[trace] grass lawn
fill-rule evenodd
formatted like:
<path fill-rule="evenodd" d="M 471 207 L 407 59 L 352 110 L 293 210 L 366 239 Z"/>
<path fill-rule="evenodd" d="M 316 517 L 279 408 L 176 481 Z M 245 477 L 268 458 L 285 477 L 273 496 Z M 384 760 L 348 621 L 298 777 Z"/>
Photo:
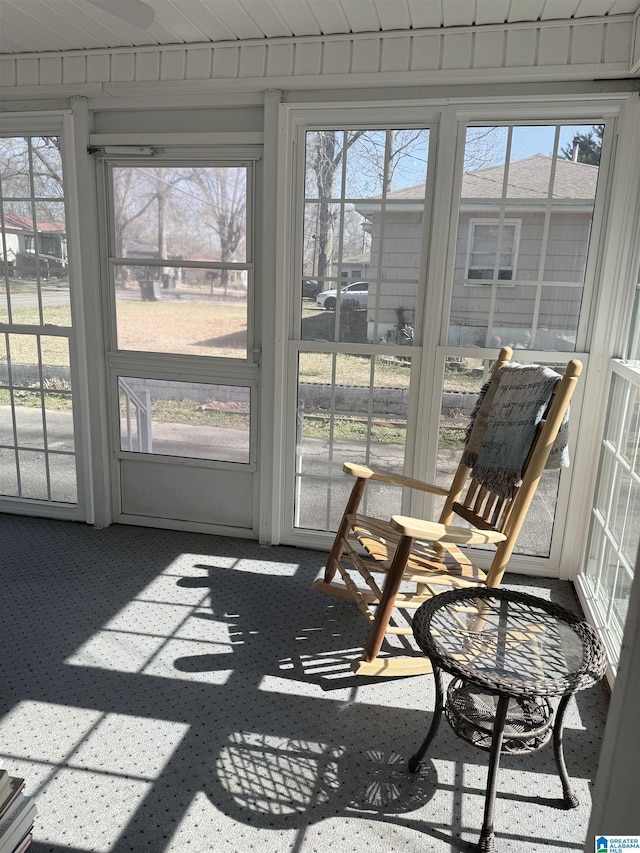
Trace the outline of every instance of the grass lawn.
<path fill-rule="evenodd" d="M 245 301 L 206 301 L 172 300 L 145 302 L 135 299 L 122 299 L 117 302 L 119 348 L 130 350 L 244 358 L 246 354 L 247 310 Z M 400 357 L 397 349 L 389 347 L 389 352 L 378 356 L 333 355 L 325 353 L 301 353 L 299 365 L 301 382 L 345 385 L 353 387 L 369 387 L 373 365 L 375 386 L 383 388 L 408 389 L 410 377 L 410 348 L 404 348 Z M 247 414 L 219 404 L 213 409 L 203 410 L 202 401 L 188 400 L 177 402 L 160 400 L 153 403 L 153 418 L 155 422 L 218 426 L 242 429 L 248 428 Z M 302 340 L 331 340 L 335 338 L 335 313 L 303 304 Z M 479 379 L 471 371 L 481 363 L 463 361 L 446 371 L 445 390 L 474 392 L 479 388 Z M 37 353 L 34 336 L 11 334 L 9 338 L 12 361 L 17 364 L 37 364 Z M 67 366 L 69 362 L 67 339 L 43 335 L 41 339 L 44 365 Z M 342 338 L 354 343 L 366 340 L 366 311 L 355 311 L 345 315 L 340 325 Z M 334 437 L 362 441 L 366 428 L 365 422 L 356 418 L 339 417 L 334 420 Z M 405 424 L 388 422 L 376 426 L 376 441 L 404 443 Z M 329 417 L 305 418 L 305 437 L 328 437 L 330 424 Z M 71 403 L 67 388 L 48 387 L 48 406 L 70 411 Z M 62 326 L 68 325 L 67 307 L 47 306 L 47 321 Z M 444 443 L 455 447 L 461 438 L 459 425 L 455 421 L 441 425 L 450 440 Z M 13 316 L 16 322 L 38 324 L 37 308 L 23 308 Z M 16 402 L 21 406 L 40 406 L 40 392 L 21 392 Z M 9 404 L 8 390 L 0 392 L 0 405 Z M 6 352 L 0 349 L 0 363 L 7 360 Z"/>
<path fill-rule="evenodd" d="M 117 301 L 118 344 L 120 349 L 237 358 L 245 358 L 247 343 L 247 307 L 245 301 L 195 301 L 179 300 L 148 302 L 127 299 Z"/>
<path fill-rule="evenodd" d="M 46 332 L 41 338 L 42 356 L 44 365 L 69 366 L 68 338 L 47 336 Z M 35 338 L 31 335 L 9 334 L 9 342 L 11 361 L 17 364 L 37 364 L 37 352 Z M 45 317 L 45 322 L 54 325 L 65 327 L 69 327 L 69 309 L 65 306 L 46 306 Z M 37 308 L 20 308 L 14 310 L 12 318 L 15 324 L 38 325 L 40 321 Z M 4 335 L 0 339 L 0 363 L 7 363 L 7 355 L 4 345 Z"/>

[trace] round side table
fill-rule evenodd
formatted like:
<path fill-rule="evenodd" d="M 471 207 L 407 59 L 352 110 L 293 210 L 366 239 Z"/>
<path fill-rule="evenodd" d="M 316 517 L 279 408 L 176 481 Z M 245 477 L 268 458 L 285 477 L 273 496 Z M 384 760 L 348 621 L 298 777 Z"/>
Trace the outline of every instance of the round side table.
<path fill-rule="evenodd" d="M 432 722 L 424 742 L 408 763 L 412 773 L 417 770 L 437 732 L 443 712 L 455 733 L 470 743 L 490 752 L 483 827 L 479 842 L 481 853 L 491 853 L 495 850 L 494 809 L 500 754 L 526 754 L 539 749 L 553 737 L 555 762 L 562 785 L 565 806 L 570 808 L 578 805 L 565 765 L 562 746 L 562 726 L 567 705 L 573 693 L 591 686 L 601 679 L 606 669 L 604 648 L 590 625 L 569 611 L 535 596 L 510 590 L 479 588 L 449 591 L 435 596 L 416 611 L 413 623 L 414 636 L 420 648 L 431 659 L 436 687 L 436 703 Z M 441 670 L 453 675 L 445 698 Z M 561 697 L 555 715 L 549 697 Z"/>

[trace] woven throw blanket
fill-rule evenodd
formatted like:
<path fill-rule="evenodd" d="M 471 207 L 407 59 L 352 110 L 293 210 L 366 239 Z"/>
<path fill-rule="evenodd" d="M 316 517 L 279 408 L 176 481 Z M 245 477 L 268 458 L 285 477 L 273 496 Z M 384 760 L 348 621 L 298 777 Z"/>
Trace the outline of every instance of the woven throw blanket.
<path fill-rule="evenodd" d="M 522 470 L 534 438 L 537 425 L 544 416 L 559 375 L 550 369 L 536 365 L 524 365 L 512 363 L 506 366 L 483 386 L 469 423 L 462 463 L 472 469 L 472 476 L 484 486 L 504 498 L 511 499 L 521 482 Z M 546 464 L 547 468 L 565 467 L 569 464 L 568 451 L 568 410 Z"/>

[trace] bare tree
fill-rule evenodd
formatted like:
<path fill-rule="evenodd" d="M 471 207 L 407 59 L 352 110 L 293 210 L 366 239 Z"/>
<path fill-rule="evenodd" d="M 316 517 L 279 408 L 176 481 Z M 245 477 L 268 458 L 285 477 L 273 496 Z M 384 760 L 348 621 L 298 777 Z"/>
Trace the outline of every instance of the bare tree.
<path fill-rule="evenodd" d="M 346 196 L 353 198 L 380 198 L 398 188 L 425 181 L 428 131 L 419 129 L 375 130 L 311 131 L 307 137 L 307 161 L 306 165 L 307 195 L 317 199 L 316 222 L 313 231 L 313 271 L 322 279 L 330 269 L 334 254 L 334 236 L 338 207 L 330 200 L 341 193 L 335 185 L 339 171 L 348 162 L 348 174 L 345 178 Z M 362 219 L 357 219 L 347 207 L 344 214 L 343 240 L 349 240 L 354 253 L 361 252 L 367 241 L 362 229 Z"/>
<path fill-rule="evenodd" d="M 192 170 L 191 179 L 198 188 L 204 207 L 205 225 L 212 229 L 219 245 L 220 261 L 224 263 L 230 263 L 236 260 L 240 249 L 246 247 L 246 172 L 244 168 L 230 167 L 222 167 Z M 229 269 L 220 269 L 220 282 L 227 294 L 229 282 Z"/>
<path fill-rule="evenodd" d="M 310 134 L 311 144 L 307 146 L 307 173 L 313 176 L 318 200 L 315 254 L 315 270 L 320 278 L 325 276 L 330 265 L 333 252 L 333 240 L 335 220 L 335 210 L 330 201 L 333 195 L 337 171 L 343 161 L 346 152 L 366 131 L 319 131 Z M 339 143 L 339 136 L 342 136 L 342 144 Z"/>
<path fill-rule="evenodd" d="M 4 196 L 21 197 L 25 201 L 16 201 L 6 204 L 4 208 L 29 219 L 33 218 L 31 178 L 33 175 L 36 215 L 41 221 L 63 221 L 64 213 L 61 204 L 63 200 L 63 178 L 60 148 L 61 142 L 59 137 L 8 137 L 0 139 L 0 160 L 2 164 L 2 183 Z M 59 202 L 53 202 L 48 199 L 59 199 Z"/>
<path fill-rule="evenodd" d="M 477 127 L 469 126 L 467 130 L 464 157 L 464 172 L 467 173 L 495 165 L 504 162 L 503 148 L 506 131 L 505 127 Z"/>

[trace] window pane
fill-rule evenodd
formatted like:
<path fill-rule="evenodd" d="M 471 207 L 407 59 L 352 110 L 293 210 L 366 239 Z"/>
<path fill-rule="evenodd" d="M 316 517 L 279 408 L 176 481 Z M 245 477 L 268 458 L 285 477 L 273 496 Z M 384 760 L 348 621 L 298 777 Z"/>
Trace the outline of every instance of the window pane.
<path fill-rule="evenodd" d="M 343 152 L 346 137 L 347 144 L 353 136 L 353 132 L 328 130 L 319 130 L 306 132 L 305 159 L 305 197 L 312 199 L 328 199 L 334 197 L 334 189 L 342 185 Z"/>
<path fill-rule="evenodd" d="M 384 358 L 316 353 L 300 353 L 299 360 L 298 413 L 296 455 L 296 470 L 298 477 L 299 520 L 308 517 L 305 505 L 318 499 L 313 490 L 317 477 L 343 479 L 342 468 L 345 461 L 358 462 L 397 471 L 403 469 L 405 452 L 408 390 L 410 363 L 408 359 Z M 399 511 L 401 495 L 398 489 L 369 489 L 365 497 L 366 512 L 373 512 L 371 499 L 385 517 L 390 514 L 389 507 L 394 506 Z M 326 530 L 324 515 L 321 524 L 316 520 L 313 526 Z"/>
<path fill-rule="evenodd" d="M 543 273 L 543 277 L 545 281 L 582 282 L 585 272 L 590 233 L 591 218 L 587 214 L 593 214 L 593 207 L 584 206 L 580 213 L 556 212 L 549 216 L 549 233 L 547 239 Z"/>
<path fill-rule="evenodd" d="M 637 457 L 639 452 L 640 438 L 640 386 L 629 389 L 627 397 L 626 416 L 623 422 L 620 452 L 623 458 L 628 462 L 632 469 L 638 470 L 638 462 Z"/>
<path fill-rule="evenodd" d="M 611 387 L 608 404 L 608 417 L 600 455 L 600 466 L 591 521 L 589 555 L 583 570 L 592 592 L 591 603 L 615 666 L 619 655 L 631 584 L 640 538 L 640 386 L 634 373 L 617 373 L 620 363 L 612 360 Z"/>
<path fill-rule="evenodd" d="M 67 248 L 64 203 L 54 201 L 28 201 L 6 201 L 3 206 L 1 222 L 5 242 L 0 241 L 0 273 L 4 279 L 0 291 L 2 312 L 7 322 L 10 309 L 12 322 L 35 324 L 47 323 L 65 326 L 71 326 Z"/>
<path fill-rule="evenodd" d="M 629 334 L 629 340 L 627 350 L 627 357 L 631 360 L 640 361 L 640 270 L 639 268 L 637 282 L 635 290 L 635 295 L 632 313 L 632 319 Z"/>
<path fill-rule="evenodd" d="M 54 137 L 9 137 L 0 139 L 0 172 L 4 197 L 20 198 L 28 200 L 32 197 L 30 172 L 33 171 L 34 198 L 63 198 L 63 179 L 59 137 Z"/>
<path fill-rule="evenodd" d="M 244 166 L 188 167 L 157 166 L 153 167 L 117 167 L 113 168 L 114 218 L 113 274 L 115 286 L 118 348 L 124 350 L 200 355 L 246 359 L 250 262 L 246 217 L 248 169 Z M 180 264 L 184 259 L 195 266 Z"/>
<path fill-rule="evenodd" d="M 250 460 L 250 388 L 242 386 L 215 385 L 126 377 L 118 379 L 120 399 L 120 448 L 125 451 L 241 463 L 247 464 Z"/>
<path fill-rule="evenodd" d="M 23 450 L 18 452 L 21 492 L 21 497 L 31 499 L 45 501 L 50 499 L 47 474 L 46 455 L 42 452 Z"/>
<path fill-rule="evenodd" d="M 16 461 L 15 450 L 0 446 L 0 469 L 3 475 L 0 481 L 0 494 L 4 497 L 20 497 L 20 492 L 18 482 L 18 467 Z M 4 418 L 3 413 L 0 413 L 0 429 L 4 436 Z M 0 438 L 0 444 L 4 444 L 4 438 Z"/>
<path fill-rule="evenodd" d="M 239 358 L 247 358 L 247 272 L 243 270 L 218 270 L 137 265 L 116 267 L 116 308 L 118 349 L 127 350 Z"/>
<path fill-rule="evenodd" d="M 76 503 L 78 499 L 75 468 L 75 461 L 73 455 L 57 453 L 49 453 L 48 459 L 50 472 L 51 494 L 51 500 L 58 502 L 69 503 Z"/>
<path fill-rule="evenodd" d="M 489 376 L 492 364 L 489 360 L 451 357 L 445 359 L 438 448 L 436 483 L 444 488 L 449 487 L 459 463 L 465 440 L 465 431 L 481 387 Z M 559 470 L 548 470 L 543 473 L 514 550 L 518 554 L 547 557 L 550 552 L 560 474 Z M 434 502 L 436 518 L 444 507 L 444 498 L 438 498 Z M 561 374 L 565 368 L 555 365 L 547 365 Z"/>
<path fill-rule="evenodd" d="M 459 215 L 448 344 L 455 346 L 494 346 L 500 342 L 547 350 L 574 351 L 579 325 L 602 138 L 602 126 L 580 127 L 559 125 L 468 128 Z"/>
<path fill-rule="evenodd" d="M 630 487 L 630 492 L 625 521 L 622 548 L 622 553 L 628 565 L 634 566 L 640 543 L 640 478 L 634 478 Z"/>
<path fill-rule="evenodd" d="M 412 344 L 422 251 L 426 186 L 426 166 L 429 136 L 427 129 L 401 130 L 331 131 L 307 133 L 306 192 L 303 226 L 302 280 L 310 279 L 318 283 L 317 291 L 303 285 L 301 339 L 306 340 L 324 340 L 351 342 Z M 368 291 L 367 298 L 354 299 L 351 293 L 344 294 L 342 288 L 353 281 L 363 281 Z M 321 319 L 319 309 L 337 312 L 332 318 Z M 354 302 L 359 313 L 353 316 Z"/>
<path fill-rule="evenodd" d="M 367 198 L 382 195 L 384 186 L 387 133 L 383 130 L 370 130 L 368 131 L 350 131 L 347 136 L 348 147 L 345 153 L 346 164 L 345 193 L 346 198 Z"/>
<path fill-rule="evenodd" d="M 9 137 L 0 139 L 0 164 L 2 199 L 0 205 L 0 321 L 12 326 L 23 325 L 70 328 L 71 324 L 66 225 L 60 137 Z M 77 493 L 69 351 L 69 336 L 7 331 L 0 338 L 0 489 L 4 496 L 41 501 L 77 503 Z"/>
<path fill-rule="evenodd" d="M 161 166 L 157 167 L 117 167 L 113 169 L 115 217 L 115 241 L 114 254 L 118 257 L 205 260 L 222 263 L 247 261 L 246 208 L 247 196 L 247 177 L 245 167 L 200 167 L 188 168 Z"/>

